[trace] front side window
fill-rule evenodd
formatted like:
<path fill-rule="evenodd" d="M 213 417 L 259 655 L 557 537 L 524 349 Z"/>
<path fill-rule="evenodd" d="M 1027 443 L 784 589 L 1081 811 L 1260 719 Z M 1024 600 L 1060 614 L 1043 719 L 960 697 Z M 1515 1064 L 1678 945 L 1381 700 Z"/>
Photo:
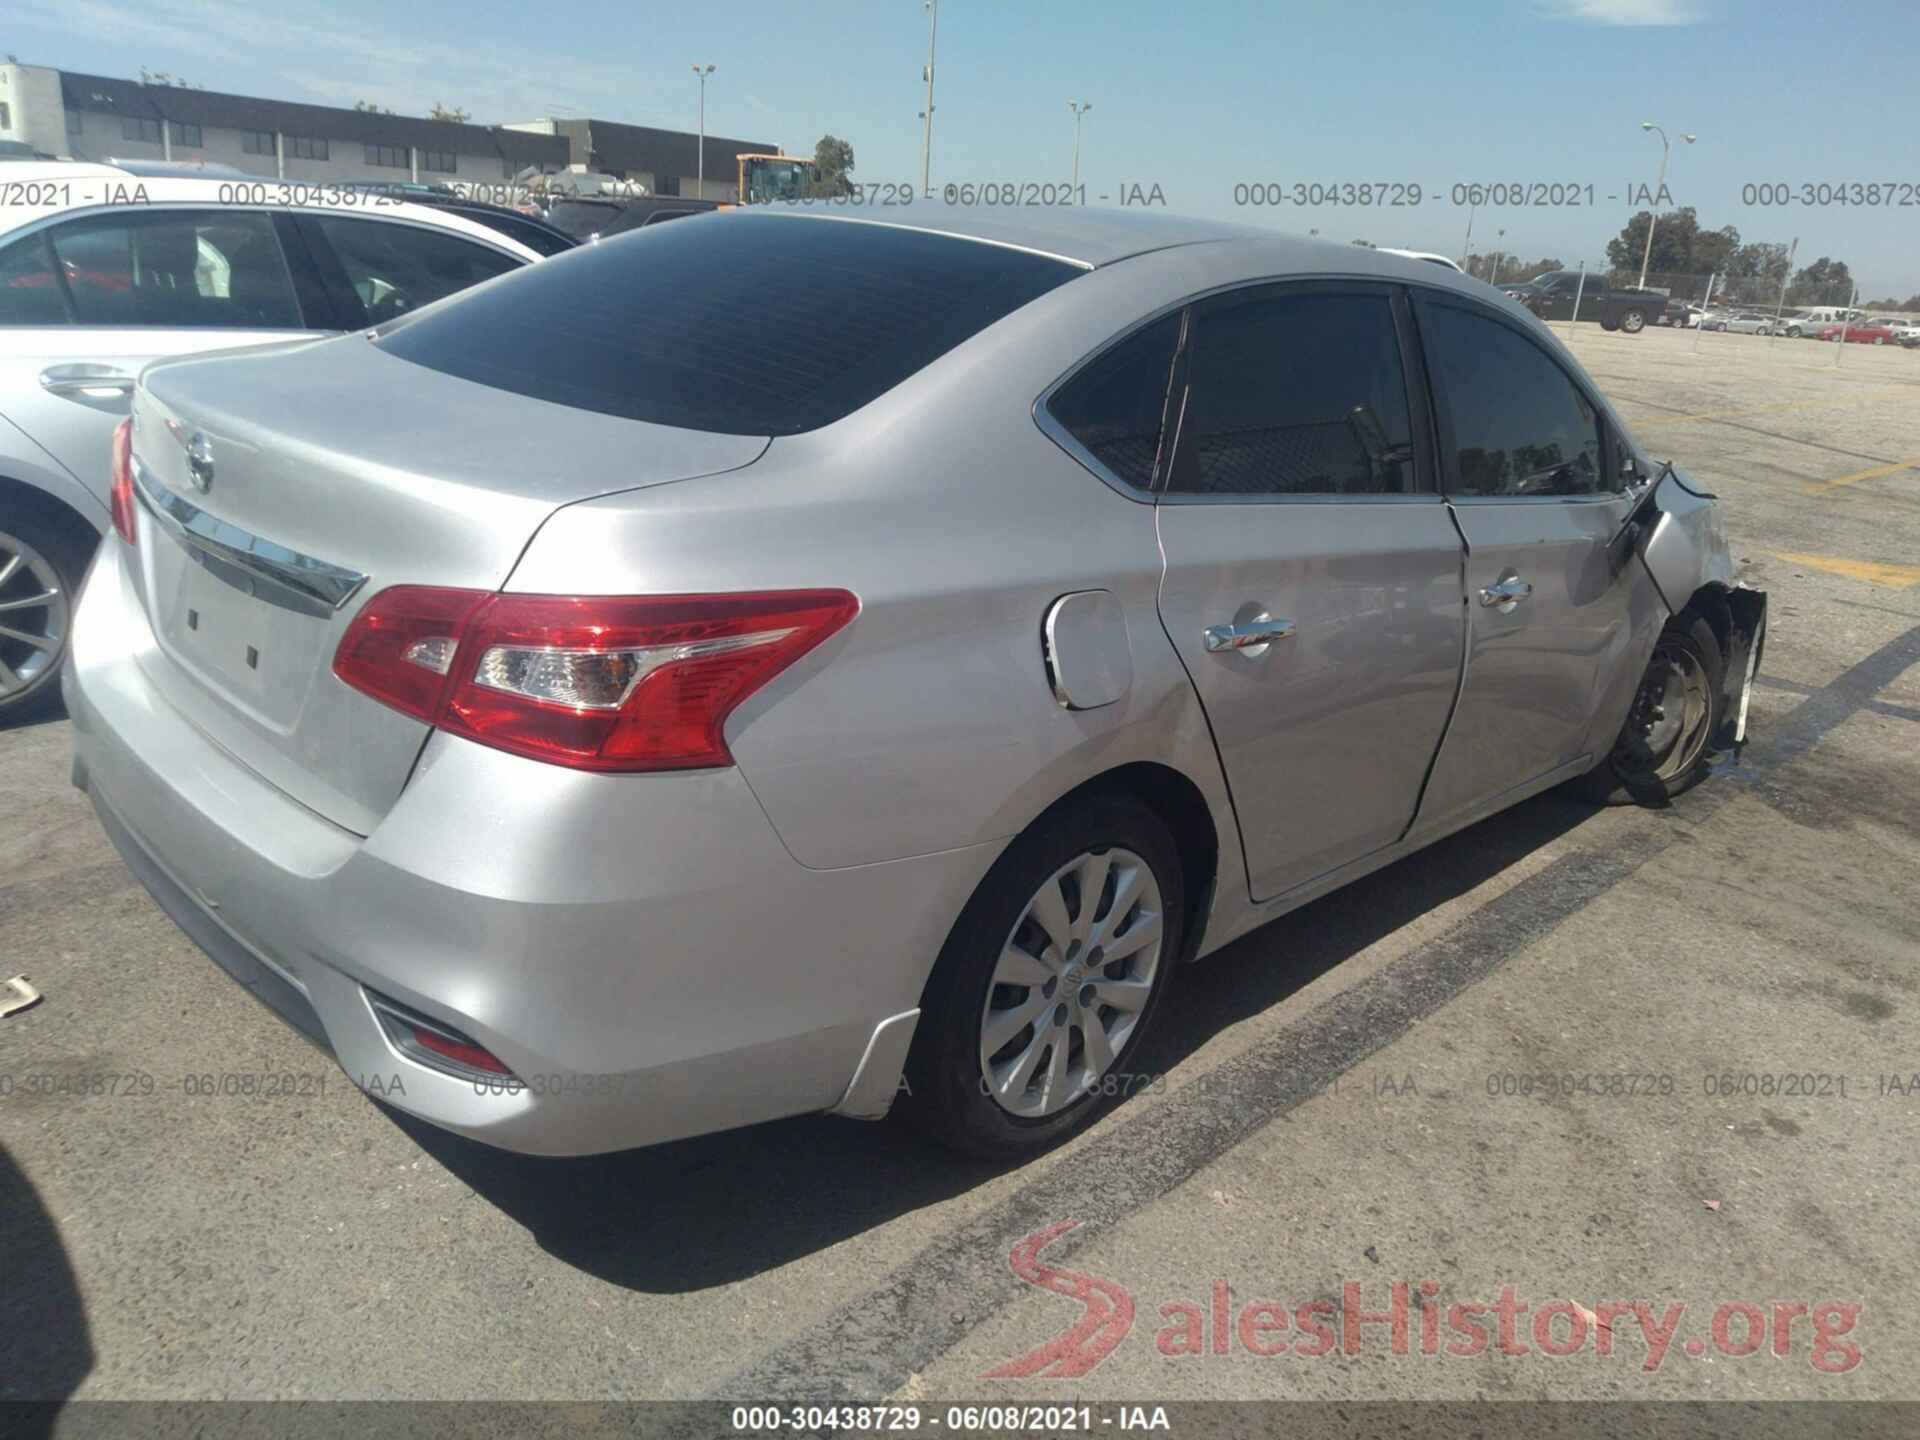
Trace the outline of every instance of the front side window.
<path fill-rule="evenodd" d="M 1180 315 L 1177 311 L 1149 325 L 1095 357 L 1053 393 L 1046 406 L 1052 418 L 1105 467 L 1127 484 L 1150 490 L 1157 479 L 1172 368 L 1179 337 Z"/>
<path fill-rule="evenodd" d="M 1386 291 L 1277 290 L 1235 291 L 1194 306 L 1188 395 L 1176 459 L 1167 487 L 1170 492 L 1252 495 L 1354 495 L 1404 492 L 1413 489 L 1411 420 L 1392 301 Z"/>
<path fill-rule="evenodd" d="M 390 221 L 320 215 L 312 220 L 343 269 L 359 314 L 348 316 L 348 328 L 358 329 L 395 319 L 445 296 L 518 267 L 518 259 L 458 236 Z"/>
<path fill-rule="evenodd" d="M 230 212 L 147 212 L 84 218 L 56 227 L 50 234 L 52 249 L 73 302 L 75 320 L 78 324 L 172 328 L 299 329 L 303 324 L 288 271 L 269 216 Z"/>
<path fill-rule="evenodd" d="M 1421 317 L 1431 369 L 1451 423 L 1453 464 L 1448 486 L 1453 493 L 1471 496 L 1572 496 L 1592 494 L 1604 488 L 1598 411 L 1567 374 L 1540 346 L 1498 320 L 1444 303 L 1424 307 Z"/>

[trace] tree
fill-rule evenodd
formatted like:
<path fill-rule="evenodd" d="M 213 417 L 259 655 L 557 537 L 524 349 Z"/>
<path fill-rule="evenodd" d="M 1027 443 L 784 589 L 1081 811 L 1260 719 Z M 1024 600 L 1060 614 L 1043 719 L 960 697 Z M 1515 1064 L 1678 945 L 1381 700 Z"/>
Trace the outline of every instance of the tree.
<path fill-rule="evenodd" d="M 1657 225 L 1651 211 L 1639 211 L 1607 246 L 1607 262 L 1614 272 L 1631 274 L 1636 282 L 1646 253 L 1648 224 L 1654 224 L 1653 247 L 1647 265 L 1649 274 L 1701 274 L 1723 271 L 1740 246 L 1738 229 L 1729 225 L 1718 230 L 1702 230 L 1694 207 L 1682 207 L 1658 216 Z"/>
<path fill-rule="evenodd" d="M 1795 273 L 1787 292 L 1787 303 L 1791 305 L 1850 303 L 1853 292 L 1853 281 L 1846 263 L 1823 256 Z"/>
<path fill-rule="evenodd" d="M 367 114 L 395 114 L 390 108 L 384 108 L 372 102 L 365 100 L 357 100 L 353 107 L 355 111 Z"/>
<path fill-rule="evenodd" d="M 809 188 L 808 195 L 815 198 L 852 195 L 853 183 L 849 178 L 855 166 L 854 152 L 850 143 L 829 133 L 822 136 L 816 145 L 814 158 L 819 175 Z"/>
<path fill-rule="evenodd" d="M 140 82 L 143 86 L 204 89 L 204 85 L 199 85 L 165 71 L 150 71 L 144 66 L 139 69 Z"/>
<path fill-rule="evenodd" d="M 436 101 L 430 111 L 429 116 L 432 120 L 463 124 L 470 122 L 471 114 L 463 108 L 447 107 Z"/>

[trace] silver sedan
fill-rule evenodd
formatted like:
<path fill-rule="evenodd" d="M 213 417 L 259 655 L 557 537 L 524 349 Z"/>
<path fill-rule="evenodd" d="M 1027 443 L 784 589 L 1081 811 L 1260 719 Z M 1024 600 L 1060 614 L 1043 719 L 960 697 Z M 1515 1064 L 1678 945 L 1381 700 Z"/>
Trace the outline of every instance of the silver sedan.
<path fill-rule="evenodd" d="M 1559 783 L 1663 803 L 1701 778 L 1712 750 L 1738 743 L 1764 628 L 1764 596 L 1736 585 L 1713 499 L 1642 451 L 1565 349 L 1518 305 L 1442 266 L 1231 226 L 1111 213 L 967 214 L 891 224 L 804 211 L 691 218 L 569 253 L 366 333 L 253 355 L 174 360 L 147 369 L 114 450 L 114 528 L 80 598 L 65 692 L 76 727 L 76 775 L 133 871 L 211 956 L 390 1103 L 452 1130 L 522 1152 L 600 1152 L 815 1110 L 873 1119 L 898 1106 L 961 1148 L 1004 1156 L 1050 1145 L 1149 1081 L 1144 1043 L 1184 964 L 1348 881 Z"/>

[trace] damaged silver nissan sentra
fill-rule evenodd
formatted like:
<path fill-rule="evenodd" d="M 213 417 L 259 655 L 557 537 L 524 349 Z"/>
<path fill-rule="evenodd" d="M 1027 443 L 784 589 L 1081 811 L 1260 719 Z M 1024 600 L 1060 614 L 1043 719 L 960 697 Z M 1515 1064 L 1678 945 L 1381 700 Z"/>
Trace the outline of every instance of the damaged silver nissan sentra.
<path fill-rule="evenodd" d="M 941 212 L 936 226 L 764 211 L 688 219 L 569 253 L 361 335 L 147 369 L 113 455 L 114 528 L 80 597 L 65 691 L 76 729 L 75 778 L 153 896 L 221 965 L 334 1053 L 401 1108 L 484 1142 L 541 1154 L 606 1151 L 813 1110 L 876 1118 L 897 1104 L 970 1151 L 1017 1155 L 1076 1131 L 1139 1082 L 1136 1054 L 1182 963 L 1351 880 L 1560 782 L 1664 804 L 1739 740 L 1764 633 L 1764 596 L 1737 586 L 1713 499 L 1641 450 L 1564 347 L 1512 300 L 1443 268 L 1366 250 L 1163 216 Z"/>

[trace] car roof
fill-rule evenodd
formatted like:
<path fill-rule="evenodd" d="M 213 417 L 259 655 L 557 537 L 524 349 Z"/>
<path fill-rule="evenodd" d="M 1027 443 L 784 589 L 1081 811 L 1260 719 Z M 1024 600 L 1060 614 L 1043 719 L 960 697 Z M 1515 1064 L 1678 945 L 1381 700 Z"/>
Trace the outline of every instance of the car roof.
<path fill-rule="evenodd" d="M 1377 274 L 1384 278 L 1417 278 L 1424 282 L 1482 293 L 1489 287 L 1452 269 L 1385 250 L 1299 236 L 1268 227 L 1228 221 L 1184 217 L 1157 210 L 1115 208 L 951 206 L 924 201 L 925 215 L 907 214 L 905 206 L 882 217 L 847 214 L 842 208 L 802 203 L 752 206 L 751 214 L 789 217 L 798 222 L 884 225 L 1000 245 L 1053 257 L 1090 269 L 1178 246 L 1240 242 L 1260 250 L 1259 265 L 1271 274 Z"/>
<path fill-rule="evenodd" d="M 384 195 L 372 195 L 351 185 L 322 181 L 280 180 L 273 177 L 251 176 L 239 181 L 217 173 L 206 177 L 177 175 L 143 176 L 119 166 L 87 162 L 61 161 L 10 163 L 7 173 L 10 194 L 30 193 L 34 182 L 65 185 L 66 204 L 0 204 L 0 238 L 29 224 L 63 214 L 128 207 L 127 200 L 112 198 L 108 186 L 139 188 L 151 204 L 203 204 L 240 209 L 287 209 L 302 213 L 332 213 L 405 220 L 454 232 L 499 248 L 504 245 L 524 258 L 539 259 L 533 250 L 499 231 L 452 211 Z M 239 184 L 262 187 L 262 201 L 242 204 L 221 195 Z M 283 189 L 298 196 L 294 204 L 275 203 Z"/>

